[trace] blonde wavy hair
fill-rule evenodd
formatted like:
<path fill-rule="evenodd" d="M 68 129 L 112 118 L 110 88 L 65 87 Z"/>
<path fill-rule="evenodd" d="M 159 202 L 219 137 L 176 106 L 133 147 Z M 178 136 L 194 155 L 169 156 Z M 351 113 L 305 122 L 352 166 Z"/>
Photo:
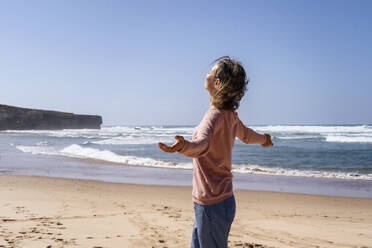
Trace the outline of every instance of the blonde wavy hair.
<path fill-rule="evenodd" d="M 212 62 L 212 64 L 217 62 L 217 68 L 215 74 L 215 78 L 219 78 L 221 83 L 219 87 L 214 93 L 212 97 L 212 103 L 216 108 L 234 111 L 239 108 L 240 101 L 244 95 L 249 81 L 246 76 L 246 73 L 243 67 L 239 61 L 232 59 L 228 56 L 224 56 L 219 58 Z"/>

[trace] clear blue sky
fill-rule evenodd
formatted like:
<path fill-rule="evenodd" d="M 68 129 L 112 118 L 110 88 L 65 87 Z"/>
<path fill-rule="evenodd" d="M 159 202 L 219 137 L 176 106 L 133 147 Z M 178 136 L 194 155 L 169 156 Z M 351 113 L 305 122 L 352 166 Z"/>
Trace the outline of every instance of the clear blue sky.
<path fill-rule="evenodd" d="M 210 62 L 223 55 L 229 55 L 242 62 L 251 81 L 238 113 L 244 122 L 250 124 L 333 124 L 372 123 L 372 1 L 199 1 L 16 1 L 0 1 L 0 104 L 64 111 L 85 114 L 98 114 L 103 116 L 103 125 L 117 125 L 178 124 L 197 125 L 208 108 L 209 97 L 203 86 Z"/>

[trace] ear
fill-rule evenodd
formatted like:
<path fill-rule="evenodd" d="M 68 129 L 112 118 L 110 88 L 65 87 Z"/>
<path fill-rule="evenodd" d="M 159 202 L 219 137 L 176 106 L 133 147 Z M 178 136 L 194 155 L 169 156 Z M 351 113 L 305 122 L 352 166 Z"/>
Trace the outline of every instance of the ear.
<path fill-rule="evenodd" d="M 221 82 L 219 78 L 217 78 L 214 83 L 214 86 L 217 88 L 220 86 Z"/>

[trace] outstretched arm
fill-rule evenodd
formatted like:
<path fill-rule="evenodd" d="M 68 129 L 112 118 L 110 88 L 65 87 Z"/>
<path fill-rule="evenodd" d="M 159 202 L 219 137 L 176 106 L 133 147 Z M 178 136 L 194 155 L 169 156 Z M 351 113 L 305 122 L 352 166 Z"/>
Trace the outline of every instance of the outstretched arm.
<path fill-rule="evenodd" d="M 175 135 L 176 143 L 171 146 L 168 146 L 160 142 L 158 144 L 159 148 L 166 152 L 178 152 L 184 156 L 193 157 L 193 158 L 202 156 L 208 152 L 211 146 L 213 134 L 218 125 L 219 116 L 217 112 L 207 112 L 202 121 L 198 126 L 197 135 L 190 141 L 186 140 L 181 136 Z"/>
<path fill-rule="evenodd" d="M 196 158 L 194 157 L 199 157 L 203 155 L 209 151 L 211 141 L 213 133 L 213 129 L 209 127 L 208 126 L 201 129 L 198 135 L 199 136 L 191 141 L 185 140 L 183 136 L 175 136 L 176 141 L 172 146 L 168 146 L 160 142 L 158 144 L 159 148 L 166 152 L 170 152 L 171 153 L 176 152 L 176 151 L 185 156 L 191 157 Z"/>
<path fill-rule="evenodd" d="M 190 141 L 185 140 L 183 136 L 178 136 L 180 135 L 175 136 L 176 141 L 173 145 L 169 146 L 168 146 L 163 143 L 159 142 L 158 144 L 159 148 L 166 152 L 172 153 L 177 152 L 181 154 L 186 156 L 196 158 L 194 157 L 199 157 L 203 155 L 208 152 L 210 147 L 211 137 L 212 135 L 208 133 L 204 134 L 199 134 L 201 138 L 194 139 Z"/>
<path fill-rule="evenodd" d="M 243 143 L 248 144 L 259 144 L 264 147 L 274 146 L 271 140 L 271 136 L 268 134 L 260 134 L 256 132 L 250 128 L 246 127 L 241 121 L 242 120 L 238 119 L 236 135 Z"/>

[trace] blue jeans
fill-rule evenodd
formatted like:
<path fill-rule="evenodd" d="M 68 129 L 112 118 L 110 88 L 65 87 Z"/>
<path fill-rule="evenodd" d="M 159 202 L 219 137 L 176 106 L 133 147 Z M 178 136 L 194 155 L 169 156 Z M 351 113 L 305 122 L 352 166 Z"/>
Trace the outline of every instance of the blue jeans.
<path fill-rule="evenodd" d="M 192 235 L 191 248 L 228 248 L 228 238 L 231 226 L 235 216 L 236 207 L 234 194 L 232 196 L 218 203 L 210 205 L 200 205 L 194 202 L 194 207 L 195 215 L 194 226 Z"/>

